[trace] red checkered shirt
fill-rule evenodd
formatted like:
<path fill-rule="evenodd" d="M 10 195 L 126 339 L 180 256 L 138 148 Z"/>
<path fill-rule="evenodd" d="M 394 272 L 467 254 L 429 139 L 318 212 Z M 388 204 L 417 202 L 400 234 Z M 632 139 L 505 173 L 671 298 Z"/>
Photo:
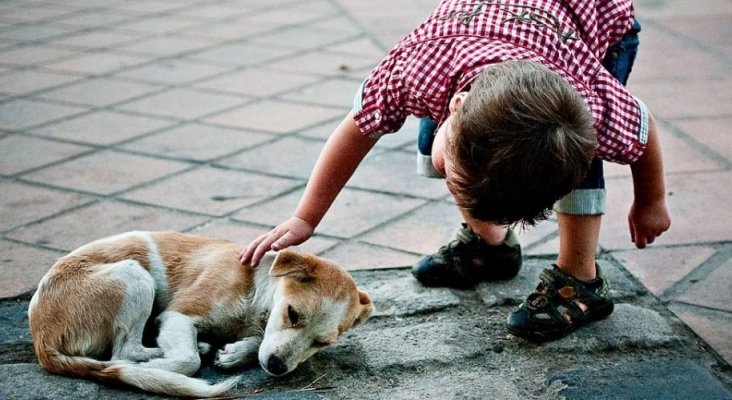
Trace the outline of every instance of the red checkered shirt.
<path fill-rule="evenodd" d="M 609 46 L 621 38 L 632 26 L 634 11 L 630 0 L 442 0 L 432 15 L 394 47 L 369 75 L 357 94 L 353 110 L 356 122 L 363 134 L 376 137 L 399 130 L 407 116 L 429 117 L 439 124 L 447 118 L 449 101 L 453 94 L 467 87 L 482 70 L 494 63 L 517 59 L 537 61 L 562 76 L 581 94 L 593 116 L 598 139 L 597 156 L 605 160 L 622 163 L 632 163 L 644 152 L 647 135 L 648 116 L 644 105 L 632 96 L 601 64 Z"/>

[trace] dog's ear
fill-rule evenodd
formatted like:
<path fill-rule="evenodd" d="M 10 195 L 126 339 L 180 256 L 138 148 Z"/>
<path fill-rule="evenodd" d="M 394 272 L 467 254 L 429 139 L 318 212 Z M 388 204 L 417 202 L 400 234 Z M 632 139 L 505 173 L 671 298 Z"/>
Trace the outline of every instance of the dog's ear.
<path fill-rule="evenodd" d="M 269 271 L 270 276 L 275 277 L 290 276 L 298 280 L 305 280 L 312 276 L 313 271 L 315 267 L 314 263 L 309 262 L 308 256 L 289 250 L 282 250 L 276 257 Z"/>
<path fill-rule="evenodd" d="M 366 321 L 371 315 L 374 309 L 372 301 L 369 294 L 363 290 L 357 289 L 358 290 L 360 310 L 359 314 L 354 322 L 354 326 L 358 325 Z"/>

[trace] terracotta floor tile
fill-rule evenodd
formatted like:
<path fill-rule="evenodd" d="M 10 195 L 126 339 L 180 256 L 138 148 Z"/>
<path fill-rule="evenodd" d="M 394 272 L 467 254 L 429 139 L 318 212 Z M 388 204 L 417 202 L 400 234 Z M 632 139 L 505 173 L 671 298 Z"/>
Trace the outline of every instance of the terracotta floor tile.
<path fill-rule="evenodd" d="M 385 52 L 371 40 L 367 38 L 358 38 L 347 42 L 327 47 L 327 51 L 334 53 L 342 53 L 355 55 L 375 59 L 373 60 L 378 60 L 384 56 Z"/>
<path fill-rule="evenodd" d="M 225 109 L 247 102 L 245 98 L 220 94 L 215 94 L 202 92 L 189 89 L 174 89 L 160 93 L 116 107 L 125 110 L 167 117 L 171 117 L 183 119 L 193 119 Z"/>
<path fill-rule="evenodd" d="M 39 282 L 53 264 L 63 253 L 33 247 L 4 240 L 0 240 L 0 254 L 3 254 L 0 264 L 3 272 L 3 279 L 0 280 L 0 298 L 12 297 L 37 288 Z M 32 259 L 34 262 L 27 262 Z"/>
<path fill-rule="evenodd" d="M 405 267 L 410 266 L 414 263 L 419 260 L 420 256 L 418 256 L 380 247 L 361 243 L 347 242 L 338 245 L 322 253 L 322 257 L 333 260 L 345 269 L 351 271 L 363 269 L 377 269 L 384 268 Z M 404 274 L 409 274 L 405 270 Z"/>
<path fill-rule="evenodd" d="M 346 107 L 350 108 L 352 106 L 354 97 L 362 82 L 360 81 L 341 79 L 332 79 L 316 84 L 312 85 L 287 93 L 283 97 L 284 99 L 309 103 L 314 103 L 339 107 Z"/>
<path fill-rule="evenodd" d="M 140 81 L 169 84 L 183 84 L 207 78 L 227 71 L 229 68 L 199 63 L 193 63 L 178 59 L 176 60 L 164 60 L 151 64 L 127 70 L 117 75 L 120 76 Z"/>
<path fill-rule="evenodd" d="M 442 202 L 437 202 L 423 206 L 403 217 L 359 238 L 362 241 L 408 252 L 427 255 L 433 253 L 453 239 L 463 219 L 454 205 Z"/>
<path fill-rule="evenodd" d="M 209 41 L 188 37 L 182 37 L 180 34 L 175 36 L 149 37 L 129 43 L 117 46 L 116 49 L 123 52 L 137 54 L 141 56 L 155 56 L 159 57 L 168 56 L 204 49 L 210 45 Z"/>
<path fill-rule="evenodd" d="M 681 118 L 727 116 L 732 108 L 732 75 L 723 80 L 694 82 L 683 81 L 644 83 L 632 83 L 628 86 L 634 94 L 645 101 L 651 112 L 655 115 L 662 118 L 683 119 Z"/>
<path fill-rule="evenodd" d="M 23 95 L 54 87 L 80 79 L 79 77 L 71 75 L 29 70 L 22 70 L 8 73 L 0 76 L 0 94 L 7 95 Z"/>
<path fill-rule="evenodd" d="M 691 82 L 700 82 L 706 80 L 715 80 L 729 77 L 729 70 L 728 63 L 720 53 L 712 49 L 700 47 L 687 38 L 673 30 L 649 29 L 643 28 L 640 34 L 640 43 L 639 52 L 629 79 L 629 87 L 633 92 L 636 84 L 654 82 L 658 83 Z"/>
<path fill-rule="evenodd" d="M 420 206 L 425 201 L 414 199 L 410 199 L 369 192 L 358 191 L 346 188 L 340 194 L 316 230 L 317 233 L 345 238 L 353 237 L 382 223 Z M 287 219 L 293 213 L 302 193 L 302 189 L 289 194 L 255 206 L 241 210 L 232 217 L 238 220 L 246 221 L 273 226 Z"/>
<path fill-rule="evenodd" d="M 57 19 L 58 21 L 71 24 L 92 27 L 103 27 L 118 24 L 123 21 L 135 18 L 137 14 L 117 10 L 103 9 L 98 9 L 96 10 L 89 10 L 85 12 L 69 14 Z"/>
<path fill-rule="evenodd" d="M 670 248 L 650 248 L 642 250 L 634 250 L 618 252 L 611 252 L 612 256 L 634 275 L 653 294 L 659 297 L 674 284 L 680 281 L 695 269 L 709 259 L 715 252 L 714 248 L 698 246 L 685 246 Z"/>
<path fill-rule="evenodd" d="M 72 189 L 102 194 L 112 194 L 184 169 L 190 166 L 183 163 L 109 151 L 101 151 L 48 168 L 31 173 L 23 177 L 29 180 Z"/>
<path fill-rule="evenodd" d="M 110 111 L 101 110 L 47 125 L 33 131 L 44 136 L 101 145 L 107 145 L 129 139 L 172 124 L 172 121 L 156 118 L 144 117 Z"/>
<path fill-rule="evenodd" d="M 261 102 L 252 103 L 236 109 L 205 118 L 204 121 L 211 123 L 247 129 L 251 129 L 279 133 L 289 133 L 344 114 L 342 110 L 338 109 L 282 102 L 274 100 L 266 100 Z"/>
<path fill-rule="evenodd" d="M 249 68 L 242 70 L 226 74 L 194 84 L 195 87 L 256 96 L 266 96 L 285 91 L 315 82 L 319 78 L 281 71 L 273 71 L 256 68 Z"/>
<path fill-rule="evenodd" d="M 257 227 L 229 222 L 223 222 L 219 221 L 191 231 L 191 233 L 200 235 L 209 236 L 226 239 L 240 244 L 244 249 L 253 240 L 260 235 L 269 231 L 269 229 L 261 227 Z M 334 246 L 338 241 L 331 239 L 320 237 L 316 235 L 301 245 L 291 247 L 293 250 L 318 254 Z"/>
<path fill-rule="evenodd" d="M 715 311 L 702 308 L 675 303 L 672 303 L 669 307 L 676 315 L 706 342 L 723 358 L 732 365 L 732 315 L 727 312 Z"/>
<path fill-rule="evenodd" d="M 43 64 L 50 61 L 63 58 L 81 53 L 71 50 L 61 49 L 39 45 L 31 45 L 20 47 L 14 47 L 4 50 L 0 54 L 0 64 L 10 65 L 33 66 Z"/>
<path fill-rule="evenodd" d="M 729 200 L 732 196 L 732 186 L 720 183 L 731 181 L 732 173 L 726 171 L 670 175 L 666 177 L 667 196 L 667 200 L 672 216 L 671 228 L 656 240 L 651 246 L 686 244 L 700 244 L 708 242 L 728 241 L 732 239 L 732 230 L 729 224 L 732 219 L 732 215 L 729 206 Z M 632 200 L 632 184 L 629 178 L 607 180 L 608 192 L 608 211 L 603 220 L 601 231 L 600 244 L 603 248 L 613 250 L 635 248 L 628 233 L 627 216 Z"/>
<path fill-rule="evenodd" d="M 314 165 L 324 143 L 319 141 L 302 139 L 294 137 L 287 137 L 280 140 L 275 141 L 218 161 L 218 164 L 233 168 L 238 168 L 306 179 L 310 176 Z"/>
<path fill-rule="evenodd" d="M 700 119 L 681 121 L 676 121 L 673 123 L 687 134 L 707 147 L 708 150 L 725 158 L 727 162 L 732 162 L 732 140 L 729 139 L 732 134 L 732 116 L 710 119 L 706 118 Z"/>
<path fill-rule="evenodd" d="M 707 0 L 703 2 L 704 6 L 700 8 L 699 3 L 686 1 L 666 1 L 660 1 L 638 2 L 638 11 L 639 15 L 645 15 L 646 18 L 658 19 L 670 16 L 701 16 L 708 17 L 732 12 L 732 4 L 725 0 Z"/>
<path fill-rule="evenodd" d="M 24 24 L 13 26 L 0 32 L 0 39 L 6 39 L 15 42 L 28 42 L 45 40 L 71 33 L 80 29 L 80 27 L 75 28 L 65 25 L 52 22 L 38 22 L 31 24 Z"/>
<path fill-rule="evenodd" d="M 341 41 L 348 38 L 354 38 L 360 32 L 354 32 L 343 29 L 329 29 L 306 25 L 304 26 L 295 26 L 290 28 L 278 30 L 267 34 L 259 35 L 252 39 L 252 42 L 261 45 L 269 45 L 287 48 L 304 49 L 318 48 L 330 45 Z"/>
<path fill-rule="evenodd" d="M 115 201 L 104 201 L 69 212 L 57 217 L 46 220 L 38 224 L 31 225 L 15 230 L 6 236 L 29 243 L 34 243 L 61 250 L 69 251 L 94 240 L 132 230 L 172 230 L 181 231 L 204 222 L 206 218 L 154 208 L 136 205 Z"/>
<path fill-rule="evenodd" d="M 49 216 L 78 206 L 92 200 L 92 198 L 81 194 L 66 192 L 38 187 L 22 183 L 7 181 L 0 181 L 0 219 L 0 231 L 6 231 L 41 219 Z"/>
<path fill-rule="evenodd" d="M 385 151 L 372 150 L 363 161 L 349 182 L 348 186 L 368 189 L 392 193 L 399 193 L 430 198 L 440 198 L 450 194 L 444 180 L 424 177 L 416 173 L 416 152 L 412 154 L 396 151 L 383 150 Z"/>
<path fill-rule="evenodd" d="M 136 83 L 106 78 L 99 78 L 95 79 L 91 79 L 65 86 L 65 87 L 42 93 L 39 97 L 49 99 L 99 107 L 108 105 L 126 100 L 160 90 L 158 86 L 149 85 L 141 83 Z"/>
<path fill-rule="evenodd" d="M 522 247 L 522 252 L 524 256 L 532 255 L 537 255 L 556 254 L 558 251 L 557 228 L 557 221 L 553 220 L 542 221 L 535 226 L 523 229 L 515 226 L 514 230 Z"/>
<path fill-rule="evenodd" d="M 123 54 L 113 51 L 102 51 L 91 53 L 84 53 L 72 58 L 65 57 L 63 60 L 47 63 L 43 67 L 54 70 L 71 72 L 83 74 L 102 74 L 143 63 L 148 61 L 148 58 L 127 54 Z"/>
<path fill-rule="evenodd" d="M 663 157 L 664 167 L 666 174 L 670 174 L 682 172 L 715 171 L 720 171 L 726 169 L 726 162 L 710 157 L 706 151 L 686 138 L 681 137 L 669 131 L 670 130 L 662 122 L 659 131 L 659 137 L 663 153 Z M 673 121 L 671 125 L 677 125 L 678 121 Z M 719 132 L 720 135 L 725 132 Z"/>
<path fill-rule="evenodd" d="M 87 108 L 57 104 L 26 99 L 15 99 L 0 103 L 0 129 L 15 130 L 19 130 L 31 128 L 48 122 L 84 112 L 88 110 Z"/>
<path fill-rule="evenodd" d="M 689 303 L 717 309 L 732 312 L 732 274 L 732 257 L 719 266 L 707 276 L 693 285 L 677 298 L 677 300 Z"/>
<path fill-rule="evenodd" d="M 89 32 L 79 32 L 73 35 L 69 35 L 50 41 L 49 44 L 82 49 L 108 48 L 121 45 L 139 40 L 140 36 L 126 31 L 111 29 L 105 30 L 97 30 Z"/>
<path fill-rule="evenodd" d="M 87 147 L 63 143 L 26 136 L 16 135 L 13 135 L 0 139 L 0 174 L 13 175 L 28 170 L 57 162 L 80 154 L 92 150 Z"/>
<path fill-rule="evenodd" d="M 361 57 L 356 57 L 348 54 L 330 53 L 322 51 L 314 51 L 303 54 L 287 58 L 267 65 L 266 68 L 288 71 L 314 74 L 324 76 L 344 76 L 350 71 L 362 68 L 373 66 L 379 61 L 379 58 Z M 363 75 L 364 79 L 367 76 Z"/>
<path fill-rule="evenodd" d="M 144 33 L 157 34 L 162 34 L 170 32 L 182 30 L 200 25 L 202 22 L 188 18 L 169 15 L 143 19 L 134 19 L 116 26 L 116 28 L 126 30 Z"/>
<path fill-rule="evenodd" d="M 131 142 L 121 147 L 131 150 L 161 156 L 203 161 L 211 160 L 272 139 L 270 135 L 223 128 L 193 123 L 175 127 Z M 234 167 L 225 160 L 220 162 L 229 167 Z"/>
<path fill-rule="evenodd" d="M 269 177 L 242 172 L 208 167 L 204 167 L 171 177 L 162 181 L 126 194 L 125 198 L 136 201 L 204 214 L 220 216 L 286 191 L 301 183 L 292 180 Z"/>
<path fill-rule="evenodd" d="M 235 43 L 218 46 L 200 51 L 187 57 L 209 63 L 231 66 L 248 66 L 263 63 L 289 55 L 292 50 L 262 45 L 256 45 L 248 43 Z"/>

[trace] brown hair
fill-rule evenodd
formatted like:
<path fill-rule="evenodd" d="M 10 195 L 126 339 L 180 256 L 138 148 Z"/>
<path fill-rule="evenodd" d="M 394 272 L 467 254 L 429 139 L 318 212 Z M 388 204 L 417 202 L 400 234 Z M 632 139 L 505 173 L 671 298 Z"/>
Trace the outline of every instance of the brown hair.
<path fill-rule="evenodd" d="M 547 218 L 554 202 L 577 186 L 586 175 L 597 143 L 589 111 L 577 91 L 564 79 L 539 63 L 527 61 L 507 61 L 488 67 L 473 81 L 469 94 L 455 113 L 452 123 L 452 133 L 447 142 L 447 151 L 452 163 L 452 169 L 447 184 L 458 205 L 475 219 L 502 224 L 524 223 L 530 225 Z"/>

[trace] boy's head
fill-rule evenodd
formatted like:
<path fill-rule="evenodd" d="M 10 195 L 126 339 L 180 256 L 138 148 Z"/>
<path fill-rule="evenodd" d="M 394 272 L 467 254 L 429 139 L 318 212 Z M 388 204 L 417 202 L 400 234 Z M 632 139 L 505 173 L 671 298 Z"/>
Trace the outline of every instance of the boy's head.
<path fill-rule="evenodd" d="M 446 153 L 451 165 L 446 181 L 458 205 L 473 218 L 500 224 L 526 223 L 531 225 L 547 217 L 554 202 L 577 186 L 585 175 L 591 162 L 596 145 L 596 138 L 589 111 L 581 97 L 568 82 L 539 63 L 526 61 L 507 61 L 487 68 L 473 81 L 469 94 L 462 98 L 451 119 L 445 122 L 451 124 L 451 134 L 446 140 Z"/>

